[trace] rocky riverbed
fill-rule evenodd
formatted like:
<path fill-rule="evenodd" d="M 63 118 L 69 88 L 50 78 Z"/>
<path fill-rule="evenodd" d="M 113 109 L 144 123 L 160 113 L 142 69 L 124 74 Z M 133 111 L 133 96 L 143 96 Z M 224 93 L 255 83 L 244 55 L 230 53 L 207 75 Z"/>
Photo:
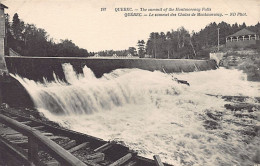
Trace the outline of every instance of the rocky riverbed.
<path fill-rule="evenodd" d="M 227 53 L 223 58 L 220 63 L 220 66 L 223 66 L 227 68 L 233 68 L 241 70 L 247 74 L 247 80 L 250 81 L 260 81 L 260 53 L 258 52 L 254 52 L 251 54 L 250 54 L 245 51 L 241 53 L 233 52 Z"/>

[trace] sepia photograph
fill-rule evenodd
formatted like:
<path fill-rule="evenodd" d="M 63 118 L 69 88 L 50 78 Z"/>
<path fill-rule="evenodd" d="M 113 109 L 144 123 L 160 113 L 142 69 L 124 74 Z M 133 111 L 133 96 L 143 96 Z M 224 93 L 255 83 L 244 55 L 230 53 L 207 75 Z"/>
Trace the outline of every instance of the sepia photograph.
<path fill-rule="evenodd" d="M 0 166 L 260 166 L 260 0 L 105 0 L 0 0 Z"/>

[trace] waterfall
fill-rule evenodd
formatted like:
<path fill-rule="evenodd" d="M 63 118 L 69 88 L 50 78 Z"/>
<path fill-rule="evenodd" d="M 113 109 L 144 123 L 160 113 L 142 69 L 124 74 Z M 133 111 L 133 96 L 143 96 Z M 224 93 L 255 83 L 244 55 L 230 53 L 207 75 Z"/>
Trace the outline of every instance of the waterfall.
<path fill-rule="evenodd" d="M 256 153 L 260 140 L 259 135 L 253 136 L 245 133 L 253 132 L 259 122 L 256 117 L 259 111 L 248 112 L 244 111 L 237 112 L 225 109 L 224 105 L 231 103 L 215 96 L 240 96 L 259 97 L 260 91 L 260 85 L 256 82 L 250 82 L 246 80 L 246 75 L 240 71 L 221 68 L 216 70 L 187 73 L 178 73 L 167 74 L 157 71 L 152 72 L 138 69 L 118 69 L 104 75 L 100 78 L 96 78 L 92 71 L 86 65 L 83 69 L 83 73 L 77 75 L 71 64 L 63 64 L 63 69 L 66 81 L 58 80 L 54 73 L 54 81 L 37 82 L 15 75 L 11 75 L 24 86 L 32 98 L 38 110 L 44 114 L 47 118 L 73 130 L 89 134 L 107 140 L 112 140 L 123 142 L 132 149 L 136 150 L 140 155 L 151 158 L 153 154 L 159 154 L 163 161 L 176 165 L 251 165 L 255 164 L 252 158 Z M 190 86 L 180 84 L 172 79 L 173 77 L 190 82 Z M 247 102 L 260 105 L 254 100 L 249 98 Z"/>

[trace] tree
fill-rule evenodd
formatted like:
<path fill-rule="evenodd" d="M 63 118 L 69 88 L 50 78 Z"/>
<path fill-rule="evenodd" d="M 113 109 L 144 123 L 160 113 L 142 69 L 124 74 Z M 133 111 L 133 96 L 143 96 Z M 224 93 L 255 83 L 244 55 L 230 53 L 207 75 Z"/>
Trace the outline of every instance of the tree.
<path fill-rule="evenodd" d="M 232 33 L 232 34 L 238 31 L 239 29 L 239 27 L 237 23 L 236 23 L 232 25 L 232 31 L 231 29 Z"/>
<path fill-rule="evenodd" d="M 11 30 L 10 20 L 10 16 L 7 14 L 5 14 L 5 21 L 6 33 L 5 44 L 6 42 L 5 47 L 5 55 L 8 55 L 9 54 L 9 50 L 10 46 L 12 49 L 15 45 L 15 39 L 13 38 L 13 34 L 12 36 L 10 29 Z"/>
<path fill-rule="evenodd" d="M 242 25 L 240 25 L 240 27 L 241 29 L 246 28 L 246 25 L 244 21 Z"/>
<path fill-rule="evenodd" d="M 13 21 L 11 25 L 9 22 L 9 15 L 6 15 L 6 17 L 7 37 L 8 48 L 6 50 L 9 48 L 12 48 L 23 56 L 64 56 L 89 56 L 88 50 L 80 48 L 74 44 L 71 40 L 65 39 L 67 40 L 61 40 L 61 42 L 57 44 L 52 40 L 54 39 L 49 39 L 49 36 L 45 30 L 41 28 L 37 28 L 35 25 L 31 24 L 26 24 L 21 20 L 20 20 L 18 15 L 16 12 L 13 17 Z"/>
<path fill-rule="evenodd" d="M 186 43 L 189 43 L 187 39 L 189 36 L 189 32 L 183 27 L 181 27 L 177 29 L 178 39 L 178 48 L 182 48 L 188 44 Z"/>
<path fill-rule="evenodd" d="M 173 40 L 172 35 L 169 31 L 166 33 L 166 44 L 167 54 L 167 58 L 170 59 L 170 54 L 172 47 L 172 38 Z"/>
<path fill-rule="evenodd" d="M 192 36 L 190 38 L 190 45 L 191 45 L 195 58 L 197 56 L 196 53 L 195 49 L 193 44 L 192 37 L 193 36 L 195 32 L 193 30 L 192 32 Z"/>
<path fill-rule="evenodd" d="M 22 38 L 22 32 L 24 29 L 24 23 L 22 20 L 21 22 L 17 13 L 15 13 L 13 17 L 12 24 L 11 28 L 12 28 L 13 37 L 17 40 L 21 40 Z"/>
<path fill-rule="evenodd" d="M 145 52 L 145 47 L 144 49 L 145 44 L 144 40 L 138 40 L 137 47 L 138 45 L 138 53 L 140 58 L 144 58 Z"/>
<path fill-rule="evenodd" d="M 131 55 L 135 56 L 136 54 L 136 48 L 134 47 L 129 47 L 129 49 L 128 50 Z"/>

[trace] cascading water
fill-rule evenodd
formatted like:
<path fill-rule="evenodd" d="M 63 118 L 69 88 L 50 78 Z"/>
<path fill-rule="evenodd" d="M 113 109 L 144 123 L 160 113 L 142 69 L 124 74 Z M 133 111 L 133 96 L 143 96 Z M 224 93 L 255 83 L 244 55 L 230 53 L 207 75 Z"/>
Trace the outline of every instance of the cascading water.
<path fill-rule="evenodd" d="M 137 151 L 140 155 L 151 158 L 155 154 L 159 154 L 163 161 L 176 165 L 254 165 L 257 151 L 260 144 L 259 132 L 255 135 L 246 135 L 245 132 L 250 131 L 259 124 L 259 110 L 251 112 L 241 112 L 249 116 L 237 117 L 233 111 L 225 109 L 224 105 L 228 103 L 215 95 L 241 95 L 253 97 L 259 96 L 260 88 L 259 83 L 246 81 L 246 76 L 241 72 L 237 70 L 229 70 L 221 68 L 216 70 L 188 73 L 172 74 L 179 79 L 187 80 L 192 86 L 181 85 L 172 80 L 172 76 L 158 71 L 153 72 L 137 69 L 118 69 L 97 79 L 89 68 L 84 67 L 83 74 L 76 74 L 73 68 L 70 64 L 64 64 L 63 68 L 67 83 L 57 79 L 51 82 L 40 83 L 17 76 L 13 76 L 25 87 L 32 98 L 36 106 L 47 118 L 73 130 L 85 133 L 102 138 L 106 140 L 114 140 L 122 142 L 131 148 Z M 252 99 L 248 99 L 249 103 L 260 104 Z"/>

